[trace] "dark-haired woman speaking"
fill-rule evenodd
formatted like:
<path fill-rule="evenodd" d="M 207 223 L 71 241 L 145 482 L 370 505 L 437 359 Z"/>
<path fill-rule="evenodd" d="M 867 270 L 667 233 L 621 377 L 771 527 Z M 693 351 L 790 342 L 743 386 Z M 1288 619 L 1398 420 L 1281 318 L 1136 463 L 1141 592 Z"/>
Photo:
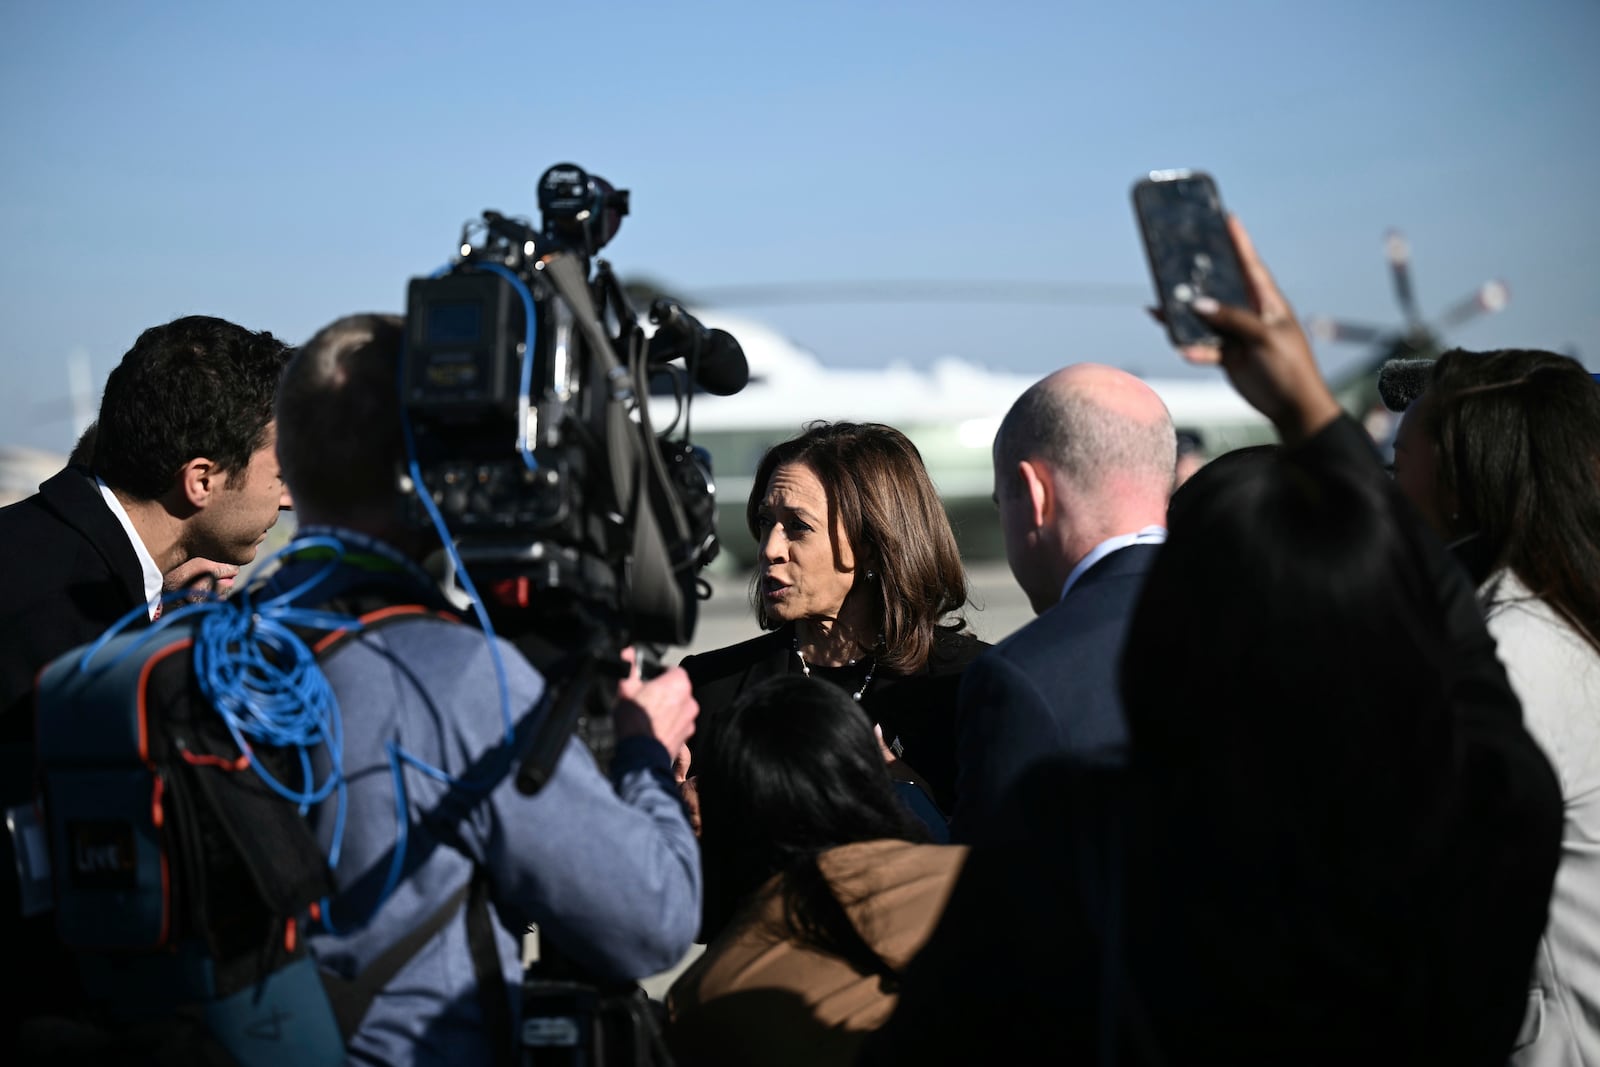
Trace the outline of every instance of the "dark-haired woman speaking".
<path fill-rule="evenodd" d="M 955 707 L 961 672 L 987 645 L 969 631 L 958 614 L 967 601 L 966 577 L 945 512 L 915 446 L 899 431 L 881 424 L 813 423 L 799 436 L 769 449 L 758 468 L 747 507 L 747 524 L 760 547 L 752 594 L 763 636 L 683 660 L 706 724 L 741 692 L 768 678 L 794 673 L 830 682 L 854 696 L 881 730 L 883 741 L 898 763 L 919 775 L 943 813 L 952 809 L 955 785 Z"/>

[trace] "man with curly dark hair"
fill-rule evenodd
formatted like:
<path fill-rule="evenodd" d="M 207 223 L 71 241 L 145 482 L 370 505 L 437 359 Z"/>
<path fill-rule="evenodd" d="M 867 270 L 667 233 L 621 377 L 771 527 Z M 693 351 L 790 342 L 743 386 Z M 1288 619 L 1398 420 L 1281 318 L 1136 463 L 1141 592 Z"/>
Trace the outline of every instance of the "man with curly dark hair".
<path fill-rule="evenodd" d="M 7 808 L 28 803 L 33 783 L 34 686 L 37 673 L 52 659 L 101 635 L 112 623 L 143 606 L 138 626 L 159 615 L 164 576 L 197 557 L 228 564 L 248 564 L 288 500 L 276 465 L 274 407 L 279 378 L 293 350 L 267 332 L 255 332 L 215 317 L 191 316 L 145 330 L 110 375 L 102 399 L 90 464 L 72 463 L 42 484 L 37 494 L 0 510 L 0 588 L 6 592 L 0 603 L 0 797 Z M 13 1021 L 73 995 L 64 960 L 49 949 L 48 916 L 41 916 L 7 939 L 40 963 L 26 996 L 11 999 L 0 1037 L 0 1055 L 10 1044 Z"/>
<path fill-rule="evenodd" d="M 273 409 L 278 380 L 292 350 L 269 333 L 251 331 L 216 317 L 191 316 L 145 330 L 109 376 L 102 399 L 92 466 L 69 466 L 45 482 L 36 495 L 0 511 L 0 541 L 8 550 L 0 561 L 0 584 L 7 592 L 0 614 L 0 742 L 26 742 L 33 736 L 32 690 L 36 673 L 52 658 L 95 637 L 141 603 L 153 618 L 159 609 L 163 576 L 196 556 L 231 564 L 248 564 L 288 500 L 277 471 Z"/>

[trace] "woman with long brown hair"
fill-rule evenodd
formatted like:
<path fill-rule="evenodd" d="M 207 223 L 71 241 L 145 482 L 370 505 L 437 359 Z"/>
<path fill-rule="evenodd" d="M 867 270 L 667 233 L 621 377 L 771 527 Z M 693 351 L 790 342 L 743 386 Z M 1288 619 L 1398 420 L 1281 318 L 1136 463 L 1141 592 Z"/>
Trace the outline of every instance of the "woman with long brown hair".
<path fill-rule="evenodd" d="M 961 672 L 987 645 L 969 631 L 959 613 L 968 601 L 966 578 L 948 518 L 916 447 L 899 431 L 886 425 L 816 422 L 798 436 L 769 449 L 758 467 L 747 507 L 747 524 L 760 547 L 751 596 L 763 634 L 742 643 L 684 659 L 706 724 L 741 692 L 766 679 L 793 673 L 824 680 L 850 693 L 880 728 L 885 746 L 903 770 L 914 768 L 943 812 L 950 811 L 955 789 L 955 707 Z"/>

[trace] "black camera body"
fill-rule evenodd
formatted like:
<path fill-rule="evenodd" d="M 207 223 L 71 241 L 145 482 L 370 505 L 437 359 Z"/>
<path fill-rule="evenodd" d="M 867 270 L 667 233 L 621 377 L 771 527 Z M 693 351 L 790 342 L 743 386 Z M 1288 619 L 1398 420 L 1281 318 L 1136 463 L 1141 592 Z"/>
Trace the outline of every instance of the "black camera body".
<path fill-rule="evenodd" d="M 694 378 L 704 361 L 720 385 L 748 376 L 736 340 L 706 329 L 671 302 L 659 302 L 651 316 L 664 323 L 649 340 L 609 264 L 595 257 L 628 212 L 628 193 L 570 163 L 548 168 L 538 184 L 542 227 L 488 210 L 464 227 L 455 262 L 439 275 L 410 281 L 401 392 L 411 436 L 413 523 L 446 526 L 498 629 L 570 637 L 574 612 L 600 621 L 620 642 L 688 643 L 694 629 L 699 571 L 717 553 L 713 483 L 707 454 L 687 440 L 656 435 L 649 422 L 647 376 L 680 359 L 668 372 Z M 695 389 L 684 383 L 679 403 L 689 405 Z"/>

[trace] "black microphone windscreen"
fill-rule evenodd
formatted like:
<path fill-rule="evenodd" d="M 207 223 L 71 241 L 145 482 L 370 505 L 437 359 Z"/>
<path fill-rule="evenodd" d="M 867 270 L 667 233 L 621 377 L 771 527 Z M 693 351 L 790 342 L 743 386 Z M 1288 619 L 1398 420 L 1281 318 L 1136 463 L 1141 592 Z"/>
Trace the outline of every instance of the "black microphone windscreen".
<path fill-rule="evenodd" d="M 697 384 L 713 395 L 726 396 L 736 394 L 745 387 L 749 379 L 748 363 L 739 343 L 732 335 L 721 329 L 710 329 L 707 343 L 700 355 L 695 376 Z"/>
<path fill-rule="evenodd" d="M 1432 371 L 1433 361 L 1426 359 L 1390 359 L 1382 365 L 1379 372 L 1378 389 L 1380 398 L 1387 409 L 1394 412 L 1403 412 L 1427 389 Z"/>

